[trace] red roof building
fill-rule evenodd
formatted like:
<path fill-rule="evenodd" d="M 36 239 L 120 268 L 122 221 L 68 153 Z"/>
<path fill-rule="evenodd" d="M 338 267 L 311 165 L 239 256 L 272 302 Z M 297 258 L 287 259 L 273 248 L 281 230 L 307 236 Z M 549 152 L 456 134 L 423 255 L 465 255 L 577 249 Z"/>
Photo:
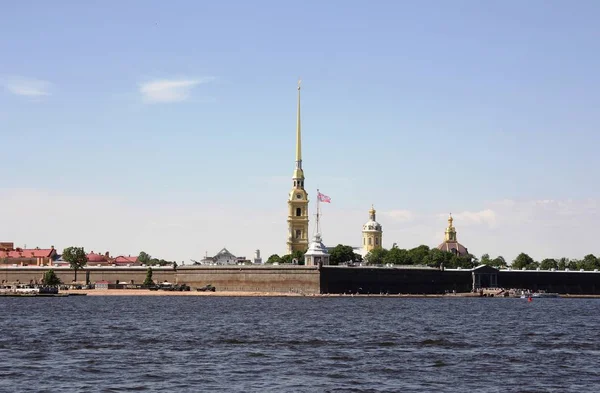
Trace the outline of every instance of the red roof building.
<path fill-rule="evenodd" d="M 45 249 L 36 248 L 32 249 L 25 249 L 19 248 L 9 249 L 8 247 L 4 247 L 0 252 L 0 263 L 7 264 L 17 264 L 23 266 L 31 265 L 42 266 L 51 264 L 58 256 L 54 246 L 51 246 L 51 248 Z M 10 243 L 2 243 L 6 245 Z"/>

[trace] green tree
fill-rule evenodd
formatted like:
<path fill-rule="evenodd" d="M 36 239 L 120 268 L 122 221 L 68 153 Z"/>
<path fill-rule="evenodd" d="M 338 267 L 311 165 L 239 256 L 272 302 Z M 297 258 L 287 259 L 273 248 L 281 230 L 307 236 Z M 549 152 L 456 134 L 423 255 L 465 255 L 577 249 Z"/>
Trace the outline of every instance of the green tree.
<path fill-rule="evenodd" d="M 490 261 L 489 266 L 492 266 L 497 268 L 506 267 L 507 267 L 507 263 L 503 256 L 499 256 Z"/>
<path fill-rule="evenodd" d="M 81 269 L 87 265 L 87 257 L 83 247 L 69 247 L 64 250 L 62 256 L 63 259 L 70 264 L 70 267 L 74 270 L 75 276 L 74 281 L 77 282 L 77 270 Z"/>
<path fill-rule="evenodd" d="M 143 251 L 141 251 L 137 259 L 141 264 L 149 265 L 152 259 L 150 255 Z"/>
<path fill-rule="evenodd" d="M 408 251 L 404 249 L 400 249 L 396 247 L 391 248 L 386 254 L 384 258 L 384 263 L 389 264 L 405 265 L 410 264 L 410 260 L 409 256 Z"/>
<path fill-rule="evenodd" d="M 50 286 L 56 286 L 61 284 L 61 281 L 55 273 L 54 270 L 51 269 L 47 271 L 44 274 L 42 281 L 43 285 Z"/>
<path fill-rule="evenodd" d="M 353 262 L 363 262 L 363 258 L 362 255 L 358 254 L 359 253 L 354 253 L 353 258 Z"/>
<path fill-rule="evenodd" d="M 529 268 L 534 264 L 534 260 L 528 255 L 524 253 L 520 253 L 512 263 L 511 265 L 513 269 L 518 269 L 520 270 L 524 268 L 528 269 Z"/>
<path fill-rule="evenodd" d="M 296 259 L 298 264 L 301 265 L 305 264 L 304 263 L 304 252 L 297 250 L 298 251 L 294 251 L 291 255 L 291 261 L 292 263 L 294 259 Z"/>
<path fill-rule="evenodd" d="M 489 265 L 491 266 L 492 261 L 489 255 L 489 254 L 486 253 L 481 256 L 480 261 L 482 265 Z"/>
<path fill-rule="evenodd" d="M 599 259 L 592 254 L 587 254 L 581 262 L 579 267 L 585 270 L 590 270 L 599 269 L 600 267 L 600 263 Z"/>
<path fill-rule="evenodd" d="M 574 259 L 570 259 L 566 266 L 569 270 L 578 270 L 580 266 L 581 262 L 581 261 Z"/>
<path fill-rule="evenodd" d="M 293 263 L 292 262 L 292 255 L 290 254 L 286 254 L 281 257 L 280 263 L 287 264 Z"/>
<path fill-rule="evenodd" d="M 428 263 L 429 257 L 428 259 L 430 248 L 425 245 L 421 245 L 408 251 L 410 259 L 410 264 L 415 265 L 422 265 Z"/>
<path fill-rule="evenodd" d="M 436 248 L 432 248 L 429 252 L 427 256 L 423 259 L 428 266 L 435 267 L 439 267 L 443 264 L 444 268 L 453 268 L 457 267 L 457 257 L 451 252 L 443 251 Z"/>
<path fill-rule="evenodd" d="M 267 260 L 265 263 L 267 264 L 280 263 L 281 261 L 281 257 L 277 254 L 272 254 Z"/>
<path fill-rule="evenodd" d="M 329 251 L 330 257 L 330 265 L 338 265 L 341 263 L 351 262 L 355 260 L 353 247 L 345 245 L 339 244 Z"/>
<path fill-rule="evenodd" d="M 153 276 L 153 271 L 151 267 L 148 267 L 145 279 L 143 283 L 144 286 L 150 286 L 154 285 Z"/>
<path fill-rule="evenodd" d="M 570 261 L 568 258 L 562 257 L 564 258 L 560 258 L 558 262 L 558 270 L 563 270 L 566 268 Z"/>
<path fill-rule="evenodd" d="M 545 258 L 547 259 L 542 260 L 539 267 L 540 267 L 541 270 L 545 270 L 558 269 L 558 263 L 555 259 L 549 258 Z"/>
<path fill-rule="evenodd" d="M 382 248 L 378 248 L 378 249 L 371 250 L 365 257 L 365 259 L 369 265 L 372 265 L 383 264 L 384 262 L 385 257 L 388 251 L 387 250 Z"/>

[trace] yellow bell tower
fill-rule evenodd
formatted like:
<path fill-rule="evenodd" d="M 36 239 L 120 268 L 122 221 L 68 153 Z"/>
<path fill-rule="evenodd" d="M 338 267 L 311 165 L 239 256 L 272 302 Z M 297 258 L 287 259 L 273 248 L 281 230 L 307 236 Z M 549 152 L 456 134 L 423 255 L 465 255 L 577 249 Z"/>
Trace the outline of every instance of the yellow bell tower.
<path fill-rule="evenodd" d="M 363 226 L 363 249 L 365 254 L 373 250 L 382 248 L 382 236 L 383 232 L 382 227 L 376 220 L 376 211 L 373 206 L 369 211 L 369 220 Z"/>
<path fill-rule="evenodd" d="M 304 188 L 304 183 L 305 179 L 302 167 L 301 142 L 301 128 L 300 99 L 301 81 L 298 81 L 297 125 L 296 138 L 296 155 L 295 168 L 293 176 L 293 187 L 289 194 L 288 203 L 288 230 L 287 251 L 288 255 L 295 251 L 305 252 L 308 247 L 308 227 L 309 223 L 308 214 L 308 195 Z"/>

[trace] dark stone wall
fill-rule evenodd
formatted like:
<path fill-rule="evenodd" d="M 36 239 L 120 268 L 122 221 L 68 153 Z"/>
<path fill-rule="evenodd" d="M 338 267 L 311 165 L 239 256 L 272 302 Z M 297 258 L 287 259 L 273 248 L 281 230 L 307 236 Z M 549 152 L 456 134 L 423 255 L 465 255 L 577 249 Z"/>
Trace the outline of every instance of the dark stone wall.
<path fill-rule="evenodd" d="M 563 294 L 600 294 L 600 272 L 591 272 L 537 271 L 514 271 L 500 270 L 498 274 L 498 286 L 508 289 L 510 288 L 527 289 L 537 291 L 541 290 Z"/>
<path fill-rule="evenodd" d="M 321 270 L 321 293 L 330 293 L 334 294 L 345 293 L 378 294 L 382 293 L 397 294 L 440 294 L 446 291 L 467 292 L 471 291 L 472 285 L 471 271 L 467 270 L 457 271 L 442 271 L 435 269 L 379 268 L 359 267 L 346 267 L 324 266 Z"/>

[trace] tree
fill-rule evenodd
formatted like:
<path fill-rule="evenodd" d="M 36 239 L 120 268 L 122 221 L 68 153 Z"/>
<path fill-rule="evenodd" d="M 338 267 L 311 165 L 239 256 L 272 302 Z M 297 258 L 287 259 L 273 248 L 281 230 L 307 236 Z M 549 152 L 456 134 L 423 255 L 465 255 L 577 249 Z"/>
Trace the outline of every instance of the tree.
<path fill-rule="evenodd" d="M 566 268 L 570 261 L 568 258 L 562 257 L 564 258 L 560 258 L 558 262 L 558 270 L 563 270 Z"/>
<path fill-rule="evenodd" d="M 539 266 L 541 270 L 546 270 L 557 269 L 558 267 L 558 263 L 555 259 L 549 258 L 543 260 L 542 261 Z"/>
<path fill-rule="evenodd" d="M 423 258 L 424 263 L 425 263 L 429 266 L 435 267 L 439 267 L 443 264 L 445 268 L 455 268 L 457 264 L 457 258 L 452 252 L 444 251 L 440 250 L 436 248 L 432 248 L 429 252 L 427 256 Z"/>
<path fill-rule="evenodd" d="M 528 255 L 524 253 L 520 253 L 517 257 L 512 263 L 512 268 L 520 270 L 524 268 L 527 269 L 532 267 L 534 263 L 534 260 Z"/>
<path fill-rule="evenodd" d="M 486 253 L 481 256 L 480 261 L 482 265 L 489 265 L 491 266 L 492 261 L 489 255 L 489 254 Z"/>
<path fill-rule="evenodd" d="M 592 254 L 587 254 L 581 262 L 579 267 L 585 270 L 590 270 L 599 269 L 600 267 L 600 260 L 597 258 Z"/>
<path fill-rule="evenodd" d="M 506 267 L 507 267 L 507 263 L 503 256 L 499 256 L 497 257 L 491 261 L 490 261 L 489 265 L 497 268 Z"/>
<path fill-rule="evenodd" d="M 331 265 L 338 265 L 341 263 L 351 262 L 355 259 L 354 255 L 354 251 L 352 247 L 345 245 L 339 244 L 329 251 L 330 256 L 329 260 Z"/>
<path fill-rule="evenodd" d="M 384 258 L 384 263 L 388 264 L 392 264 L 405 265 L 410 264 L 410 260 L 409 256 L 408 251 L 404 249 L 400 249 L 396 247 L 391 248 L 386 254 Z"/>
<path fill-rule="evenodd" d="M 298 250 L 293 252 L 292 251 L 291 257 L 292 263 L 294 259 L 296 259 L 298 264 L 301 265 L 305 264 L 304 263 L 304 252 Z"/>
<path fill-rule="evenodd" d="M 50 286 L 56 286 L 61 284 L 61 281 L 57 276 L 54 271 L 54 270 L 51 269 L 47 271 L 44 274 L 42 281 L 43 285 Z"/>
<path fill-rule="evenodd" d="M 141 251 L 138 257 L 138 262 L 140 262 L 142 264 L 149 265 L 152 259 L 150 255 L 143 251 Z"/>
<path fill-rule="evenodd" d="M 354 253 L 353 258 L 353 262 L 363 262 L 363 258 L 362 255 L 358 254 L 359 253 Z"/>
<path fill-rule="evenodd" d="M 382 264 L 384 263 L 384 259 L 388 251 L 387 250 L 382 248 L 377 248 L 379 249 L 374 249 L 369 252 L 365 257 L 365 259 L 369 265 L 375 265 Z"/>
<path fill-rule="evenodd" d="M 416 265 L 420 265 L 427 264 L 428 260 L 429 251 L 430 251 L 429 247 L 425 245 L 422 245 L 407 251 L 410 258 L 410 264 Z"/>
<path fill-rule="evenodd" d="M 276 254 L 272 254 L 267 260 L 265 263 L 268 264 L 279 263 L 281 262 L 281 258 L 280 256 Z"/>
<path fill-rule="evenodd" d="M 63 250 L 62 258 L 69 263 L 71 268 L 74 269 L 75 277 L 74 281 L 77 282 L 77 271 L 87 265 L 87 257 L 83 247 L 69 247 Z"/>
<path fill-rule="evenodd" d="M 144 279 L 143 285 L 146 286 L 150 286 L 154 285 L 153 278 L 152 280 L 153 274 L 153 272 L 151 267 L 148 267 L 145 280 Z"/>

